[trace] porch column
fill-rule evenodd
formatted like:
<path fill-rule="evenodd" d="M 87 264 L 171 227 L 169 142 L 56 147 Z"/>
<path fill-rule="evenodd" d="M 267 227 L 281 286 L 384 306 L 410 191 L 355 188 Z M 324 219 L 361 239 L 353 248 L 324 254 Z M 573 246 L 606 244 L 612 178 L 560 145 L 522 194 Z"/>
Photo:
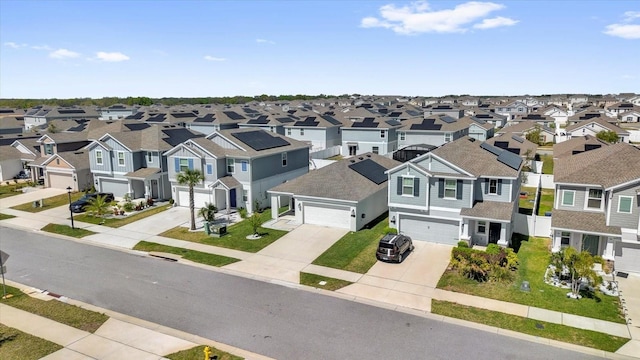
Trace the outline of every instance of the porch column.
<path fill-rule="evenodd" d="M 508 226 L 504 223 L 501 223 L 500 236 L 499 240 L 498 241 L 498 245 L 505 247 L 507 247 L 509 243 L 509 241 L 506 237 L 506 226 Z"/>
<path fill-rule="evenodd" d="M 151 191 L 150 186 L 151 188 L 150 181 L 151 180 L 144 180 L 145 191 L 144 196 L 145 200 L 150 198 L 151 196 Z"/>
<path fill-rule="evenodd" d="M 469 240 L 470 239 L 469 232 L 469 219 L 464 218 L 462 224 L 461 239 L 465 240 Z"/>
<path fill-rule="evenodd" d="M 271 205 L 272 203 L 271 211 L 272 219 L 278 219 L 278 213 L 280 206 L 280 196 L 278 195 L 272 195 L 271 198 Z M 275 203 L 275 207 L 274 205 Z"/>
<path fill-rule="evenodd" d="M 615 242 L 616 238 L 612 237 L 604 237 L 605 240 L 606 238 L 606 242 L 604 250 L 602 255 L 603 259 L 608 260 L 615 260 Z"/>
<path fill-rule="evenodd" d="M 133 194 L 134 196 L 132 187 L 131 183 L 131 180 L 129 179 L 127 179 L 128 191 L 128 193 L 132 200 L 133 200 Z"/>

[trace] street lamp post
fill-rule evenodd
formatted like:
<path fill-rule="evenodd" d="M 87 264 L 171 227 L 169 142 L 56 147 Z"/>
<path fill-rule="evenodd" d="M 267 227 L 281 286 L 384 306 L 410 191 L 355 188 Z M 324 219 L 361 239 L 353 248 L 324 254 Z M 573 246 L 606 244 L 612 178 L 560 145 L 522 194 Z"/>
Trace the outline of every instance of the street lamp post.
<path fill-rule="evenodd" d="M 72 229 L 75 229 L 74 225 L 73 210 L 71 207 L 71 192 L 72 188 L 70 186 L 66 188 L 66 189 L 68 193 L 69 204 L 69 208 L 71 216 L 71 225 Z"/>

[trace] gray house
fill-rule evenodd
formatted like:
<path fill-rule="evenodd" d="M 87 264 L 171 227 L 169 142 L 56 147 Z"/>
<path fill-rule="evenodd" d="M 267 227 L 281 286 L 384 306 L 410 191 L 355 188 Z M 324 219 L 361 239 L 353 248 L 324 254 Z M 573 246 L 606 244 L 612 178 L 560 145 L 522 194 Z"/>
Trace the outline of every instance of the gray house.
<path fill-rule="evenodd" d="M 360 121 L 355 121 L 347 124 L 341 128 L 342 138 L 342 146 L 341 153 L 345 156 L 351 156 L 360 155 L 369 152 L 382 155 L 395 151 L 398 147 L 398 141 L 397 130 L 401 127 L 401 122 L 396 120 L 384 120 L 381 118 L 367 117 Z"/>
<path fill-rule="evenodd" d="M 415 118 L 403 121 L 398 130 L 398 147 L 403 148 L 410 145 L 419 144 L 425 144 L 435 146 L 439 146 L 462 137 L 468 135 L 469 128 L 474 122 L 466 117 L 460 119 L 441 114 L 422 118 Z"/>
<path fill-rule="evenodd" d="M 472 244 L 486 245 L 490 243 L 496 243 L 502 246 L 509 246 L 513 230 L 512 219 L 518 207 L 518 200 L 522 159 L 511 152 L 492 146 L 469 137 L 463 137 L 430 152 L 389 170 L 389 208 L 390 226 L 398 229 L 399 233 L 409 235 L 415 240 L 455 245 L 461 239 L 468 241 Z"/>
<path fill-rule="evenodd" d="M 311 144 L 311 151 L 323 150 L 335 146 L 340 146 L 342 143 L 341 128 L 344 124 L 332 116 L 328 115 L 321 115 L 317 114 L 304 117 L 292 122 L 284 124 L 285 134 L 287 137 Z"/>
<path fill-rule="evenodd" d="M 286 181 L 291 180 L 307 173 L 309 169 L 309 146 L 305 143 L 263 130 L 249 128 L 217 131 L 204 138 L 189 139 L 175 146 L 164 153 L 168 160 L 168 177 L 171 184 L 171 194 L 179 206 L 188 206 L 189 202 L 188 188 L 177 183 L 175 175 L 187 169 L 196 169 L 201 171 L 206 179 L 194 189 L 195 207 L 202 207 L 206 203 L 212 203 L 219 209 L 228 209 L 245 208 L 250 212 L 254 212 L 256 203 L 261 208 L 271 207 L 271 200 L 266 191 Z"/>
<path fill-rule="evenodd" d="M 249 118 L 233 110 L 218 110 L 199 114 L 197 117 L 188 119 L 185 123 L 185 127 L 191 130 L 207 135 L 212 133 L 215 131 L 225 130 L 238 128 L 240 123 L 247 121 Z"/>
<path fill-rule="evenodd" d="M 387 211 L 387 182 L 386 170 L 398 166 L 400 162 L 375 154 L 368 153 L 339 161 L 277 186 L 268 191 L 271 197 L 272 211 L 272 217 L 277 220 L 279 208 L 289 205 L 290 211 L 295 214 L 296 222 L 341 228 L 357 231 Z"/>
<path fill-rule="evenodd" d="M 602 256 L 605 260 L 614 260 L 616 271 L 625 271 L 640 272 L 640 209 L 639 205 L 640 191 L 640 149 L 626 143 L 619 143 L 582 152 L 572 155 L 568 154 L 556 160 L 554 179 L 556 186 L 555 201 L 551 225 L 553 236 L 552 250 L 557 251 L 568 246 Z"/>

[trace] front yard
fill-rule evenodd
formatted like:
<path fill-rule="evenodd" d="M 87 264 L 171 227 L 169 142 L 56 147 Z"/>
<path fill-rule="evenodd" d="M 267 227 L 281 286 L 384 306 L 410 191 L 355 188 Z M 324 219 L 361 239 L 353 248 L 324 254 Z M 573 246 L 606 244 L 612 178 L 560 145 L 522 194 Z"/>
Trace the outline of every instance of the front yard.
<path fill-rule="evenodd" d="M 31 335 L 10 327 L 0 324 L 0 359 L 38 360 L 63 348 L 62 346 L 35 336 Z"/>
<path fill-rule="evenodd" d="M 153 206 L 140 211 L 129 213 L 127 215 L 114 217 L 113 215 L 108 215 L 104 217 L 93 216 L 87 213 L 85 213 L 78 215 L 74 215 L 74 220 L 76 221 L 117 228 L 156 214 L 162 212 L 171 208 L 171 205 L 162 205 L 160 206 Z"/>
<path fill-rule="evenodd" d="M 69 236 L 77 238 L 81 238 L 89 235 L 96 234 L 93 232 L 85 229 L 79 228 L 72 228 L 68 225 L 56 224 L 50 223 L 43 227 L 41 230 L 53 233 Z"/>
<path fill-rule="evenodd" d="M 27 185 L 24 183 L 16 183 L 7 181 L 1 184 L 0 187 L 0 199 L 12 196 L 21 194 L 23 193 L 21 189 Z M 6 183 L 9 182 L 8 184 Z"/>
<path fill-rule="evenodd" d="M 451 270 L 445 271 L 438 284 L 437 288 L 463 293 L 515 303 L 567 313 L 620 323 L 626 323 L 620 311 L 620 305 L 617 297 L 607 296 L 596 292 L 594 296 L 576 300 L 565 297 L 569 290 L 558 288 L 544 283 L 544 274 L 550 260 L 549 244 L 550 240 L 543 238 L 530 238 L 526 241 L 522 241 L 517 253 L 520 265 L 517 271 L 514 282 L 490 282 L 480 283 L 462 276 Z M 531 292 L 524 292 L 519 289 L 524 280 L 529 281 Z"/>
<path fill-rule="evenodd" d="M 232 225 L 227 228 L 227 234 L 219 238 L 207 235 L 204 230 L 192 232 L 186 227 L 179 226 L 163 232 L 159 236 L 169 237 L 181 240 L 233 249 L 243 251 L 255 253 L 272 243 L 288 232 L 271 229 L 259 228 L 258 232 L 261 236 L 261 238 L 253 240 L 246 239 L 247 236 L 252 235 L 253 230 L 248 218 L 238 223 Z M 271 219 L 271 215 L 270 208 L 260 213 L 260 222 L 261 224 Z"/>
<path fill-rule="evenodd" d="M 69 205 L 69 194 L 66 193 L 43 199 L 43 206 L 34 207 L 34 204 L 31 202 L 18 205 L 12 207 L 12 209 L 34 213 L 46 210 L 65 205 Z M 72 192 L 71 195 L 71 203 L 81 198 L 85 194 L 82 192 Z"/>

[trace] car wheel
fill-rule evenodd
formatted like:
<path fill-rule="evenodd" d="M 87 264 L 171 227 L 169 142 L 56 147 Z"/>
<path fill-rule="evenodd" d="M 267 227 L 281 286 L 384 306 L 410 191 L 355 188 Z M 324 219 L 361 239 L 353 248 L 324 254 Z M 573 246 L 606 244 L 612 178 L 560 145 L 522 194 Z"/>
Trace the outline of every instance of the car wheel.
<path fill-rule="evenodd" d="M 401 263 L 403 259 L 403 257 L 401 253 L 398 257 L 398 263 Z"/>
<path fill-rule="evenodd" d="M 413 251 L 415 247 L 413 246 L 415 245 L 411 244 L 410 249 L 410 251 Z"/>

